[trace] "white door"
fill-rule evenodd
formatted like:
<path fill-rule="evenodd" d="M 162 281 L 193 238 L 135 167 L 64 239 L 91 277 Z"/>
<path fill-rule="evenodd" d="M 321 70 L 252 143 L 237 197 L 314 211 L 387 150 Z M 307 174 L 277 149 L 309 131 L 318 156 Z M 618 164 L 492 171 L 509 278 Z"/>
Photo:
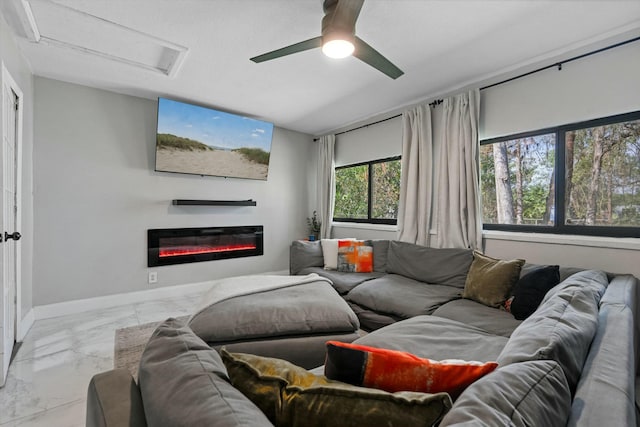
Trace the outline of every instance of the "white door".
<path fill-rule="evenodd" d="M 2 310 L 2 365 L 0 381 L 0 386 L 5 383 L 9 365 L 16 337 L 17 299 L 19 248 L 18 242 L 20 235 L 18 231 L 19 223 L 19 181 L 20 127 L 21 111 L 20 104 L 21 93 L 3 65 L 2 70 L 2 146 L 0 164 L 1 169 L 0 174 L 2 194 L 0 198 L 0 223 L 1 227 L 0 232 L 0 278 L 2 282 L 3 293 Z"/>

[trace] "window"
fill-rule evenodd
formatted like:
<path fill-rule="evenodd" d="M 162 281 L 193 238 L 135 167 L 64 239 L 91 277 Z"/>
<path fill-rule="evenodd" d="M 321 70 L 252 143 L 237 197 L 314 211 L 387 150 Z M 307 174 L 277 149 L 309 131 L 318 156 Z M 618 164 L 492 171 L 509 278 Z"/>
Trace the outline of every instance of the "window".
<path fill-rule="evenodd" d="M 396 224 L 397 220 L 401 167 L 400 156 L 353 165 L 339 167 L 335 169 L 336 189 L 335 194 L 334 221 L 388 224 Z"/>
<path fill-rule="evenodd" d="M 540 131 L 481 141 L 480 162 L 484 229 L 488 229 L 627 237 L 640 237 L 640 111 Z"/>

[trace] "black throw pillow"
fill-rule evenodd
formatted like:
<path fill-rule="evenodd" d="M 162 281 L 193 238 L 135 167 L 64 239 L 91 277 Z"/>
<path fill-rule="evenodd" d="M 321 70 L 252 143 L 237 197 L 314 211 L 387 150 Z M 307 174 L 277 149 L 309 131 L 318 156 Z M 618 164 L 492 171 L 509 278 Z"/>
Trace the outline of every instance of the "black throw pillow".
<path fill-rule="evenodd" d="M 513 288 L 510 311 L 517 320 L 524 320 L 532 314 L 537 309 L 545 295 L 550 289 L 559 284 L 560 280 L 559 265 L 547 266 L 538 268 L 522 276 Z"/>

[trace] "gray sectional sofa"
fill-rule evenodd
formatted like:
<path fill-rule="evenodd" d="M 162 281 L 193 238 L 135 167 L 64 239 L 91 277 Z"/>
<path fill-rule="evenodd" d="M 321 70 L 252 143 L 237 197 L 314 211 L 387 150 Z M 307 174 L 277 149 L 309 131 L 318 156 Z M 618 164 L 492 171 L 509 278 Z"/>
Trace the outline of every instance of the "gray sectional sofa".
<path fill-rule="evenodd" d="M 502 307 L 489 306 L 468 296 L 468 283 L 475 257 L 472 251 L 459 249 L 432 249 L 400 242 L 369 241 L 374 253 L 373 272 L 351 273 L 324 269 L 322 250 L 318 242 L 292 242 L 290 267 L 292 275 L 315 273 L 330 279 L 335 289 L 349 304 L 359 319 L 361 327 L 371 332 L 353 342 L 358 344 L 403 351 L 434 360 L 455 359 L 498 362 L 498 368 L 469 386 L 437 420 L 423 425 L 490 426 L 503 425 L 526 426 L 635 426 L 639 420 L 636 403 L 636 374 L 638 369 L 640 325 L 637 309 L 640 285 L 634 276 L 560 267 L 560 283 L 547 292 L 537 309 L 525 320 L 517 320 Z M 88 387 L 87 426 L 162 425 L 271 425 L 251 403 L 229 383 L 229 375 L 215 350 L 211 349 L 187 327 L 169 322 L 155 334 L 146 349 L 140 367 L 140 385 L 126 371 L 116 370 L 96 375 Z M 522 278 L 540 266 L 526 264 L 519 271 Z M 354 420 L 342 420 L 341 426 L 358 425 L 358 414 L 354 414 Z M 173 405 L 172 396 L 177 393 L 181 396 Z M 311 371 L 321 375 L 321 368 Z M 206 405 L 191 402 L 206 401 Z"/>

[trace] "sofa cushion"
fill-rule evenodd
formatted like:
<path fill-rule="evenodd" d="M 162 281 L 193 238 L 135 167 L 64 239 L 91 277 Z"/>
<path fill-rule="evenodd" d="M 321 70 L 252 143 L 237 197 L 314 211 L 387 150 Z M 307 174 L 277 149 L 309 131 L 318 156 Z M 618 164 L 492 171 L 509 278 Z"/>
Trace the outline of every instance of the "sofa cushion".
<path fill-rule="evenodd" d="M 500 335 L 506 337 L 510 337 L 513 331 L 520 325 L 521 321 L 516 319 L 509 313 L 504 310 L 493 308 L 471 300 L 465 299 L 459 299 L 446 303 L 433 312 L 434 316 L 442 317 L 454 320 L 470 325 L 474 326 L 492 334 Z"/>
<path fill-rule="evenodd" d="M 478 379 L 492 371 L 498 366 L 496 362 L 483 362 L 465 361 L 454 359 L 438 361 L 419 357 L 407 352 L 333 341 L 328 341 L 327 346 L 327 354 L 325 364 L 325 375 L 330 379 L 346 382 L 355 385 L 376 388 L 390 392 L 405 391 L 427 392 L 431 393 L 444 392 L 448 393 L 455 399 L 465 388 Z"/>
<path fill-rule="evenodd" d="M 368 273 L 360 273 L 342 272 L 335 270 L 326 270 L 321 267 L 309 267 L 300 270 L 299 274 L 303 275 L 315 273 L 330 280 L 335 290 L 342 295 L 346 294 L 353 288 L 366 281 L 383 276 L 385 273 L 375 271 Z"/>
<path fill-rule="evenodd" d="M 491 307 L 497 308 L 504 303 L 519 277 L 521 268 L 525 261 L 520 259 L 510 260 L 500 260 L 485 255 L 475 250 L 473 256 L 473 260 L 466 279 L 462 296 L 465 298 L 471 299 Z"/>
<path fill-rule="evenodd" d="M 637 372 L 635 367 L 638 353 L 634 349 L 634 342 L 637 333 L 635 324 L 637 297 L 636 293 L 638 284 L 633 276 L 621 276 L 613 278 L 600 302 L 597 331 L 591 344 L 574 397 L 574 403 L 568 425 L 592 426 L 615 425 L 625 426 L 636 425 L 636 417 L 634 395 L 637 400 L 640 395 L 635 388 L 633 372 Z"/>
<path fill-rule="evenodd" d="M 267 416 L 276 426 L 297 427 L 305 427 L 408 426 L 430 426 L 438 423 L 451 405 L 450 397 L 445 393 L 434 394 L 410 392 L 389 393 L 381 390 L 364 388 L 329 380 L 325 377 L 316 375 L 283 360 L 266 358 L 248 354 L 230 353 L 223 350 L 222 357 L 226 365 L 233 384 L 260 407 Z"/>
<path fill-rule="evenodd" d="M 520 278 L 514 287 L 512 292 L 512 296 L 505 305 L 517 320 L 523 320 L 530 316 L 538 307 L 540 303 L 548 291 L 560 282 L 559 265 L 551 265 L 549 266 L 543 266 L 533 270 Z"/>
<path fill-rule="evenodd" d="M 500 366 L 531 360 L 554 360 L 559 363 L 565 373 L 570 388 L 573 392 L 581 375 L 583 365 L 598 324 L 598 305 L 608 282 L 605 273 L 598 271 L 584 271 L 575 274 L 548 292 L 539 308 L 516 329 L 497 359 Z"/>
<path fill-rule="evenodd" d="M 432 248 L 399 241 L 390 241 L 387 262 L 387 272 L 400 275 L 427 283 L 454 286 L 462 289 L 473 258 L 471 250 L 452 248 Z"/>
<path fill-rule="evenodd" d="M 383 313 L 390 314 L 403 318 L 408 318 L 424 314 L 430 314 L 441 305 L 449 301 L 460 298 L 460 289 L 452 286 L 428 284 L 403 276 L 395 274 L 387 274 L 385 276 L 367 281 L 354 288 L 347 294 L 346 299 L 361 306 Z"/>
<path fill-rule="evenodd" d="M 139 384 L 148 426 L 193 426 L 200 425 L 229 427 L 234 426 L 267 426 L 271 424 L 262 412 L 249 400 L 229 383 L 227 371 L 218 354 L 192 332 L 189 327 L 174 319 L 168 319 L 154 331 L 142 355 L 139 370 Z"/>
<path fill-rule="evenodd" d="M 374 271 L 379 272 L 386 272 L 386 268 L 389 245 L 390 241 L 388 240 L 365 240 L 365 244 L 373 247 L 373 259 L 374 257 L 373 265 Z"/>
<path fill-rule="evenodd" d="M 597 270 L 583 270 L 575 273 L 547 292 L 541 304 L 553 298 L 561 298 L 568 301 L 574 298 L 576 290 L 581 290 L 594 297 L 599 302 L 604 295 L 609 283 L 608 275 L 605 272 Z"/>
<path fill-rule="evenodd" d="M 86 426 L 93 427 L 125 426 L 130 427 L 147 427 L 140 390 L 130 372 L 126 369 L 116 369 L 97 374 L 92 377 L 88 387 L 86 411 Z"/>
<path fill-rule="evenodd" d="M 435 360 L 454 359 L 485 361 L 495 361 L 508 340 L 506 337 L 491 334 L 476 327 L 453 320 L 429 315 L 424 315 L 400 321 L 370 333 L 365 336 L 354 341 L 354 344 L 404 351 L 414 354 L 419 357 Z"/>
<path fill-rule="evenodd" d="M 320 241 L 305 241 L 297 240 L 292 242 L 290 249 L 290 267 L 289 265 L 290 274 L 294 275 L 299 274 L 301 270 L 310 267 L 322 267 L 324 263 L 324 260 Z"/>
<path fill-rule="evenodd" d="M 502 367 L 471 385 L 465 391 L 456 401 L 451 411 L 445 417 L 439 426 L 484 426 L 488 427 L 501 426 L 513 426 L 518 427 L 541 426 L 549 427 L 564 426 L 571 409 L 571 396 L 567 382 L 560 366 L 555 361 L 530 361 Z"/>

